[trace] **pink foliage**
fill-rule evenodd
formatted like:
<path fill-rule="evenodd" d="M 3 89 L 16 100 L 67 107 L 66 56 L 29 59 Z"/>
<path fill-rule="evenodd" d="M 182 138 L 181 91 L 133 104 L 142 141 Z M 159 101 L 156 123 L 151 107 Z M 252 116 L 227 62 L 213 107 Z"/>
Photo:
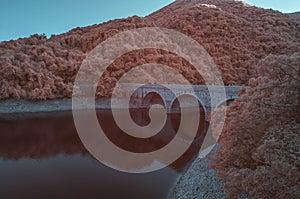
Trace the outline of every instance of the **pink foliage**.
<path fill-rule="evenodd" d="M 258 66 L 258 70 L 259 76 L 255 79 L 251 79 L 249 88 L 234 103 L 228 112 L 227 122 L 221 135 L 219 143 L 221 147 L 214 162 L 213 166 L 218 169 L 219 175 L 223 179 L 228 192 L 228 198 L 236 198 L 241 194 L 247 195 L 251 198 L 299 198 L 300 194 L 299 189 L 299 151 L 300 139 L 299 135 L 300 123 L 300 53 L 289 56 L 285 55 L 276 56 L 270 55 L 261 61 Z"/>
<path fill-rule="evenodd" d="M 0 99 L 18 98 L 27 99 L 49 99 L 71 97 L 72 87 L 77 72 L 87 53 L 104 40 L 120 32 L 136 28 L 156 26 L 178 30 L 199 42 L 213 58 L 222 74 L 223 79 L 226 85 L 247 85 L 249 80 L 258 75 L 256 66 L 258 62 L 269 54 L 290 54 L 299 51 L 300 42 L 299 35 L 299 24 L 291 18 L 283 14 L 277 12 L 244 5 L 243 2 L 213 0 L 180 0 L 144 18 L 134 16 L 126 19 L 115 20 L 104 23 L 83 28 L 76 28 L 64 34 L 53 36 L 48 39 L 43 35 L 34 35 L 28 38 L 0 43 Z M 203 80 L 188 63 L 178 56 L 169 53 L 153 50 L 134 52 L 123 56 L 113 64 L 114 70 L 108 72 L 105 80 L 99 81 L 103 87 L 98 88 L 98 96 L 105 96 L 109 94 L 114 81 L 135 65 L 150 62 L 161 62 L 174 68 L 186 76 L 194 84 L 204 84 Z M 200 3 L 215 6 L 196 6 Z M 170 77 L 160 77 L 166 79 Z"/>

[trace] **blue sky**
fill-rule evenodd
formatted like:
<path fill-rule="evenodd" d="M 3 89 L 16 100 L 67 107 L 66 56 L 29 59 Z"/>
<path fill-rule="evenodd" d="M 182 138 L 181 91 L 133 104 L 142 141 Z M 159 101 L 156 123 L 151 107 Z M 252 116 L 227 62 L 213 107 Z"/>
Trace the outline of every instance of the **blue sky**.
<path fill-rule="evenodd" d="M 107 0 L 47 0 L 49 1 L 43 0 L 0 0 L 0 41 L 15 39 L 22 37 L 27 37 L 35 33 L 43 34 L 44 33 L 49 36 L 52 34 L 59 34 L 67 31 L 73 28 L 96 24 L 110 20 L 110 19 L 123 18 L 134 15 L 145 16 L 174 1 L 174 0 Z M 260 7 L 271 8 L 285 12 L 289 12 L 300 11 L 300 0 L 245 0 L 249 3 L 260 6 Z"/>
<path fill-rule="evenodd" d="M 285 13 L 288 13 L 300 11 L 300 0 L 243 0 L 246 2 L 253 5 L 260 7 L 267 8 L 271 8 L 275 10 L 278 10 Z"/>

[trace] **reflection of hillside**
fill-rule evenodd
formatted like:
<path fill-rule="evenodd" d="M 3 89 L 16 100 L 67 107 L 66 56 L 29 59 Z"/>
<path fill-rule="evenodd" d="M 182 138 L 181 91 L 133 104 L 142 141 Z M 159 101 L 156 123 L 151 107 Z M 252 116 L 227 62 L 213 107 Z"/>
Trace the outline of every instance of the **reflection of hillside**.
<path fill-rule="evenodd" d="M 30 114 L 26 119 L 22 119 L 7 121 L 0 121 L 0 127 L 1 131 L 0 136 L 0 155 L 5 158 L 10 159 L 17 159 L 27 157 L 36 159 L 43 158 L 47 158 L 61 153 L 70 154 L 80 153 L 87 154 L 87 152 L 81 142 L 76 132 L 72 117 L 70 117 L 70 113 L 65 113 L 41 114 L 41 113 L 36 116 Z"/>
<path fill-rule="evenodd" d="M 89 154 L 81 142 L 76 131 L 71 113 L 72 112 L 63 112 L 59 113 L 39 113 L 38 115 L 30 114 L 21 119 L 14 120 L 0 121 L 0 127 L 1 131 L 0 136 L 0 156 L 6 159 L 17 159 L 26 158 L 39 159 L 52 157 L 61 154 L 76 154 L 89 155 Z M 119 131 L 110 120 L 108 112 L 101 111 L 102 124 L 108 124 L 103 127 L 110 130 L 108 133 L 109 138 L 123 148 L 129 151 L 140 151 L 147 150 L 154 151 L 166 145 L 172 138 L 178 125 L 176 125 L 176 116 L 172 116 L 172 122 L 168 122 L 167 126 L 160 136 L 156 138 L 150 138 L 147 140 L 139 140 L 129 139 L 125 136 L 121 136 Z M 170 166 L 175 170 L 180 171 L 184 168 L 186 164 L 192 160 L 197 154 L 201 146 L 201 140 L 204 138 L 198 132 L 198 138 L 186 152 L 175 162 Z"/>

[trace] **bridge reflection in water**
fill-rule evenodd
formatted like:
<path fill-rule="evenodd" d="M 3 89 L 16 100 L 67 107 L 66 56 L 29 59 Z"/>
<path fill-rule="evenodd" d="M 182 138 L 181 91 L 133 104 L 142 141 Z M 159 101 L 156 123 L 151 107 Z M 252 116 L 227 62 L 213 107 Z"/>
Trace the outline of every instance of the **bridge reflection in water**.
<path fill-rule="evenodd" d="M 209 124 L 206 120 L 207 116 L 207 106 L 203 105 L 199 99 L 200 121 L 194 121 L 192 117 L 190 122 L 198 122 L 199 126 L 196 137 L 186 152 L 171 165 L 161 170 L 145 174 L 129 174 L 116 171 L 105 166 L 94 159 L 87 151 L 81 142 L 76 131 L 71 111 L 42 113 L 23 113 L 21 117 L 16 114 L 8 115 L 10 119 L 5 119 L 7 115 L 1 115 L 0 124 L 0 196 L 4 198 L 127 198 L 166 198 L 180 175 L 197 155 L 204 139 Z M 152 92 L 148 91 L 141 101 L 135 97 L 137 93 L 132 96 L 131 101 L 130 114 L 134 122 L 141 126 L 145 126 L 150 123 L 149 110 L 152 104 L 159 104 L 168 109 L 167 118 L 165 125 L 160 132 L 150 138 L 136 138 L 125 133 L 116 125 L 110 109 L 97 110 L 97 114 L 99 122 L 107 137 L 116 145 L 123 149 L 137 153 L 145 153 L 158 150 L 168 144 L 175 136 L 180 124 L 180 109 L 185 108 L 193 113 L 194 107 L 180 107 L 177 99 L 167 102 L 158 92 Z M 193 96 L 185 94 L 181 96 L 187 100 Z M 189 136 L 189 128 L 184 135 Z M 142 107 L 137 108 L 137 104 Z"/>
<path fill-rule="evenodd" d="M 198 153 L 204 133 L 199 131 L 198 137 L 185 153 L 176 161 L 171 165 L 159 171 L 145 174 L 128 174 L 119 172 L 109 168 L 94 160 L 86 150 L 79 138 L 74 125 L 71 112 L 51 112 L 53 113 L 23 114 L 23 119 L 9 120 L 0 120 L 0 193 L 2 198 L 37 198 L 41 196 L 44 198 L 134 198 L 166 198 L 181 173 L 191 161 Z M 112 121 L 111 112 L 108 110 L 98 110 L 97 115 L 101 118 L 100 122 L 108 137 L 118 146 L 129 151 L 141 152 L 157 150 L 167 144 L 175 134 L 178 127 L 178 115 L 169 114 L 167 122 L 164 128 L 158 136 L 142 140 L 135 139 L 121 132 Z M 132 116 L 145 124 L 147 123 L 147 116 L 143 122 L 133 111 Z M 147 115 L 147 110 L 136 110 L 134 111 Z"/>

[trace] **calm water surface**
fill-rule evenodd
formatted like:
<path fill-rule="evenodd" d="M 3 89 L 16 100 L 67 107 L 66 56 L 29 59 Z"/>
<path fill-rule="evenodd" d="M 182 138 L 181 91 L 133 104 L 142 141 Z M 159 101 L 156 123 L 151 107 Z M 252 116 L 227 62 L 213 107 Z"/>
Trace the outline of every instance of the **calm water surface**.
<path fill-rule="evenodd" d="M 206 126 L 202 125 L 192 146 L 188 149 L 186 153 L 170 166 L 155 172 L 143 174 L 130 174 L 117 171 L 106 166 L 97 161 L 86 151 L 77 134 L 71 112 L 54 112 L 50 113 L 7 115 L 2 115 L 0 122 L 0 199 L 37 198 L 97 198 L 112 199 L 116 198 L 145 199 L 165 199 L 174 186 L 181 174 L 197 154 L 204 136 Z M 168 115 L 167 123 L 161 132 L 155 137 L 143 140 L 135 139 L 124 134 L 118 129 L 113 121 L 110 110 L 102 110 L 97 112 L 97 116 L 101 115 L 101 124 L 110 140 L 120 147 L 130 151 L 142 152 L 149 151 L 154 151 L 166 145 L 174 136 L 178 128 L 180 121 L 180 116 L 176 114 Z M 146 125 L 149 121 L 148 115 L 141 110 L 136 110 L 131 112 L 133 118 L 139 125 Z"/>

